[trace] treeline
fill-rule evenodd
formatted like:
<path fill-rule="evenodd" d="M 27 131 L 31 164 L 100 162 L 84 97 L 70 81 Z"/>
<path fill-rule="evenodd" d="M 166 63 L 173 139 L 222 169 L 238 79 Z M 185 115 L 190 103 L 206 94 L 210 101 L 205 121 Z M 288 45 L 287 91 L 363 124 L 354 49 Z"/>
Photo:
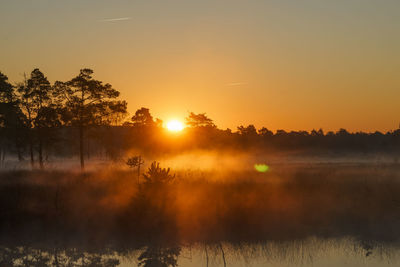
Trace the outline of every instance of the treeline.
<path fill-rule="evenodd" d="M 1 160 L 4 164 L 5 153 L 13 146 L 20 162 L 27 153 L 33 168 L 38 161 L 40 168 L 44 167 L 45 152 L 57 142 L 63 142 L 62 128 L 73 128 L 77 130 L 77 134 L 75 138 L 79 140 L 79 151 L 81 168 L 84 169 L 84 142 L 86 129 L 93 125 L 117 125 L 126 113 L 127 105 L 126 101 L 116 100 L 120 93 L 109 84 L 93 79 L 93 70 L 83 68 L 77 76 L 66 82 L 57 81 L 51 85 L 46 76 L 38 69 L 34 69 L 29 77 L 25 77 L 24 81 L 14 85 L 9 82 L 7 76 L 0 73 L 0 131 L 1 136 L 0 151 Z"/>
<path fill-rule="evenodd" d="M 82 69 L 77 76 L 68 81 L 51 84 L 43 73 L 38 69 L 34 69 L 22 82 L 11 84 L 6 76 L 0 72 L 0 162 L 4 164 L 6 155 L 16 156 L 20 162 L 29 160 L 32 167 L 44 168 L 44 163 L 52 157 L 71 157 L 79 155 L 81 167 L 84 168 L 85 160 L 94 157 L 106 157 L 110 159 L 119 159 L 133 150 L 143 154 L 155 154 L 178 153 L 195 149 L 217 149 L 275 151 L 287 152 L 296 151 L 328 153 L 371 153 L 380 152 L 396 154 L 400 151 L 400 130 L 390 131 L 386 133 L 377 132 L 373 133 L 350 133 L 344 129 L 334 132 L 325 132 L 321 130 L 288 132 L 281 130 L 273 132 L 264 127 L 258 130 L 252 125 L 237 127 L 236 131 L 219 129 L 205 113 L 197 114 L 190 112 L 185 122 L 187 127 L 182 133 L 173 135 L 165 130 L 162 120 L 153 118 L 148 108 L 138 109 L 132 117 L 128 117 L 127 102 L 118 99 L 120 93 L 109 84 L 92 78 L 93 71 L 89 69 Z"/>

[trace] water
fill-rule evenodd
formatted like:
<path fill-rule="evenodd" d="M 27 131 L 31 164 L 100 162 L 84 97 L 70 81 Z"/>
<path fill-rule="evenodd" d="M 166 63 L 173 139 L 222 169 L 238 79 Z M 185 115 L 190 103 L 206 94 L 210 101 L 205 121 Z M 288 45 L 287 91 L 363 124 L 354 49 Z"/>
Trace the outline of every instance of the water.
<path fill-rule="evenodd" d="M 225 242 L 210 244 L 198 244 L 167 246 L 157 245 L 145 246 L 135 249 L 124 248 L 104 249 L 99 250 L 70 248 L 66 249 L 32 246 L 0 247 L 0 266 L 119 266 L 123 267 L 134 266 L 142 266 L 146 267 L 157 266 L 187 266 L 191 267 L 210 266 L 226 266 L 239 267 L 244 266 L 255 267 L 262 266 L 287 267 L 298 266 L 311 267 L 350 266 L 354 267 L 361 266 L 372 266 L 376 267 L 393 266 L 398 266 L 400 258 L 400 248 L 398 243 L 387 244 L 357 240 L 353 238 L 331 239 L 323 239 L 313 237 L 303 240 L 296 240 L 279 242 L 275 241 L 256 243 L 240 243 L 234 244 Z"/>
<path fill-rule="evenodd" d="M 241 172 L 225 172 L 224 176 L 213 172 L 199 173 L 193 172 L 177 173 L 177 181 L 169 185 L 149 184 L 137 185 L 137 177 L 130 171 L 111 170 L 107 172 L 77 173 L 65 171 L 51 172 L 3 172 L 0 187 L 0 266 L 142 266 L 272 266 L 276 267 L 307 266 L 399 266 L 400 230 L 398 226 L 400 219 L 400 166 L 366 166 L 320 165 L 301 167 L 275 166 L 265 173 L 245 171 Z"/>
<path fill-rule="evenodd" d="M 255 267 L 262 266 L 287 267 L 302 266 L 306 267 L 311 266 L 315 267 L 320 266 L 328 267 L 331 266 L 372 266 L 376 267 L 393 266 L 399 266 L 400 249 L 393 244 L 389 245 L 379 245 L 363 244 L 351 238 L 322 240 L 317 238 L 309 238 L 305 240 L 278 242 L 268 242 L 260 244 L 250 244 L 234 245 L 227 243 L 221 243 L 221 245 L 208 245 L 200 244 L 183 247 L 178 257 L 177 266 L 187 266 L 191 267 L 210 266 L 224 266 L 224 261 L 227 266 L 240 267 L 244 266 Z M 137 266 L 138 262 L 137 257 L 145 250 L 139 250 L 131 253 L 120 258 L 120 266 Z"/>

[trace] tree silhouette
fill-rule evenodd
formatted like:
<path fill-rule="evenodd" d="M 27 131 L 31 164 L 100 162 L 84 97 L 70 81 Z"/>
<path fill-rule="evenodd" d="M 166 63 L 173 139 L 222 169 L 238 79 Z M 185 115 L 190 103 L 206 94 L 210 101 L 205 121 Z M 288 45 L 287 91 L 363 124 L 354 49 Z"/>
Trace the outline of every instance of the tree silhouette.
<path fill-rule="evenodd" d="M 1 103 L 8 102 L 12 102 L 14 98 L 14 91 L 13 87 L 8 81 L 8 77 L 1 72 L 0 73 L 0 99 Z"/>
<path fill-rule="evenodd" d="M 156 124 L 148 108 L 146 108 L 142 107 L 136 111 L 134 116 L 131 119 L 133 126 L 142 127 L 150 126 L 154 126 Z"/>
<path fill-rule="evenodd" d="M 269 137 L 273 136 L 273 132 L 264 127 L 262 127 L 259 131 L 258 129 L 258 134 L 265 137 Z"/>
<path fill-rule="evenodd" d="M 139 185 L 140 173 L 140 168 L 144 163 L 144 159 L 143 161 L 140 155 L 138 156 L 134 156 L 127 159 L 126 164 L 127 166 L 128 164 L 129 168 L 134 169 L 132 168 L 137 168 L 138 177 L 137 181 Z"/>
<path fill-rule="evenodd" d="M 196 128 L 201 127 L 207 127 L 214 128 L 216 127 L 212 119 L 208 118 L 205 113 L 196 114 L 192 112 L 191 111 L 189 115 L 186 119 L 185 117 L 186 124 L 190 127 Z"/>
<path fill-rule="evenodd" d="M 93 71 L 90 69 L 82 69 L 78 76 L 65 83 L 59 81 L 55 83 L 56 92 L 59 102 L 63 104 L 63 121 L 68 125 L 78 127 L 79 133 L 79 148 L 81 169 L 84 170 L 84 138 L 85 130 L 88 126 L 97 125 L 109 125 L 114 121 L 118 120 L 118 115 L 121 119 L 126 113 L 127 104 L 125 101 L 115 100 L 120 94 L 117 90 L 113 88 L 110 84 L 99 81 L 92 78 Z"/>
<path fill-rule="evenodd" d="M 10 118 L 10 111 L 11 107 L 10 103 L 14 100 L 12 98 L 13 89 L 12 85 L 8 81 L 8 77 L 0 72 L 0 139 L 0 163 L 3 164 L 5 156 L 6 147 L 8 134 L 8 126 Z"/>
<path fill-rule="evenodd" d="M 28 138 L 29 150 L 31 167 L 33 168 L 34 167 L 34 163 L 33 140 L 33 123 L 34 113 L 33 115 L 34 106 L 33 101 L 29 93 L 28 84 L 27 79 L 25 73 L 24 75 L 24 81 L 18 84 L 17 89 L 18 97 L 21 108 L 26 116 L 27 134 Z"/>
<path fill-rule="evenodd" d="M 159 163 L 155 162 L 153 162 L 145 175 L 144 173 L 143 175 L 145 182 L 145 184 L 150 185 L 164 185 L 170 183 L 173 179 L 174 181 L 175 175 L 170 175 L 170 168 L 166 169 L 167 168 L 161 168 Z"/>
<path fill-rule="evenodd" d="M 59 125 L 59 121 L 56 108 L 53 102 L 53 88 L 42 72 L 38 69 L 34 69 L 31 73 L 30 78 L 23 84 L 18 87 L 18 91 L 22 107 L 23 107 L 28 119 L 28 125 L 30 128 L 29 134 L 31 158 L 31 162 L 33 166 L 33 140 L 37 140 L 38 157 L 40 168 L 43 168 L 43 145 L 51 137 L 46 134 L 50 133 L 44 128 L 57 126 Z"/>
<path fill-rule="evenodd" d="M 120 93 L 110 86 L 92 78 L 93 71 L 89 69 L 82 69 L 78 76 L 66 82 L 56 82 L 53 87 L 39 69 L 34 69 L 31 74 L 20 83 L 13 86 L 4 74 L 0 73 L 0 163 L 4 161 L 6 153 L 12 155 L 17 154 L 19 161 L 23 160 L 24 152 L 29 151 L 32 167 L 34 167 L 36 152 L 41 168 L 48 154 L 54 151 L 60 156 L 72 156 L 78 143 L 82 169 L 84 168 L 84 154 L 89 159 L 89 152 L 99 156 L 106 156 L 113 159 L 120 159 L 125 152 L 129 153 L 134 148 L 139 153 L 145 156 L 161 155 L 165 153 L 177 153 L 191 149 L 221 149 L 258 147 L 256 149 L 287 151 L 302 151 L 306 153 L 320 153 L 324 151 L 352 153 L 384 152 L 398 160 L 400 150 L 400 130 L 389 131 L 385 133 L 377 132 L 349 132 L 344 129 L 324 133 L 322 129 L 309 131 L 292 131 L 278 130 L 274 133 L 264 127 L 258 130 L 253 125 L 239 126 L 236 132 L 218 129 L 212 120 L 204 113 L 196 114 L 191 111 L 185 120 L 189 128 L 185 132 L 185 138 L 176 138 L 166 134 L 162 126 L 162 121 L 153 117 L 148 108 L 143 107 L 137 110 L 130 120 L 122 125 L 134 127 L 118 127 L 126 114 L 126 102 L 117 100 Z M 74 132 L 79 132 L 79 138 L 74 138 Z"/>
<path fill-rule="evenodd" d="M 26 125 L 26 119 L 19 106 L 18 107 L 19 102 L 15 94 L 14 88 L 8 81 L 8 77 L 0 72 L 0 162 L 4 163 L 6 147 L 8 143 L 12 140 L 14 140 L 19 160 L 22 160 L 21 149 L 22 144 L 23 140 L 23 131 Z"/>
<path fill-rule="evenodd" d="M 254 125 L 248 125 L 247 127 L 241 126 L 237 127 L 238 131 L 239 134 L 245 136 L 255 136 L 257 135 L 257 131 Z"/>

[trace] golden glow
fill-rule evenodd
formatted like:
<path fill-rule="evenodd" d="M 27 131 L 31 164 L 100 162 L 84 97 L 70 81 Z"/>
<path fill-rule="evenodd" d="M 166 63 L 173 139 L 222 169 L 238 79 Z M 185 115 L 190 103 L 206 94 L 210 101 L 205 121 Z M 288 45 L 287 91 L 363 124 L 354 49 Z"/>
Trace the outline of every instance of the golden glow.
<path fill-rule="evenodd" d="M 184 127 L 183 123 L 177 120 L 172 120 L 168 122 L 167 122 L 166 126 L 169 131 L 177 132 L 182 131 Z"/>
<path fill-rule="evenodd" d="M 91 5 L 91 1 L 77 1 L 52 1 L 50 5 L 37 4 L 37 1 L 0 1 L 1 33 L 6 27 L 8 35 L 1 40 L 2 57 L 0 61 L 0 69 L 13 84 L 23 81 L 22 72 L 30 73 L 35 65 L 51 80 L 69 81 L 79 73 L 79 69 L 87 67 L 94 70 L 94 78 L 110 84 L 121 93 L 120 99 L 128 102 L 129 113 L 133 114 L 141 107 L 149 108 L 155 118 L 185 118 L 189 112 L 206 113 L 220 129 L 231 128 L 234 132 L 237 126 L 253 124 L 259 129 L 264 126 L 273 131 L 280 129 L 290 131 L 322 129 L 326 132 L 344 129 L 353 132 L 397 129 L 399 122 L 400 81 L 397 71 L 400 60 L 400 35 L 398 34 L 400 1 L 363 1 L 364 5 L 357 5 L 350 1 L 276 1 L 205 1 L 157 1 L 157 6 L 151 1 L 103 1 L 98 5 Z M 41 16 L 23 16 L 26 9 Z M 39 24 L 41 33 L 33 35 Z M 70 44 L 74 38 L 84 41 Z M 87 28 L 94 29 L 88 35 Z M 83 20 L 86 28 L 81 27 Z"/>

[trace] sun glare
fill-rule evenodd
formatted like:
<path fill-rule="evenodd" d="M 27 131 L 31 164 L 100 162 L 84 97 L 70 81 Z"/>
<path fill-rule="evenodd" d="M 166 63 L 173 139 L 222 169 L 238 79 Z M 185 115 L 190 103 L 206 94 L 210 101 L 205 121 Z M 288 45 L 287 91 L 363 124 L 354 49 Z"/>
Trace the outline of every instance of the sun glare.
<path fill-rule="evenodd" d="M 177 120 L 172 120 L 168 122 L 167 122 L 166 126 L 169 131 L 178 132 L 182 130 L 183 130 L 184 127 L 183 123 Z"/>

